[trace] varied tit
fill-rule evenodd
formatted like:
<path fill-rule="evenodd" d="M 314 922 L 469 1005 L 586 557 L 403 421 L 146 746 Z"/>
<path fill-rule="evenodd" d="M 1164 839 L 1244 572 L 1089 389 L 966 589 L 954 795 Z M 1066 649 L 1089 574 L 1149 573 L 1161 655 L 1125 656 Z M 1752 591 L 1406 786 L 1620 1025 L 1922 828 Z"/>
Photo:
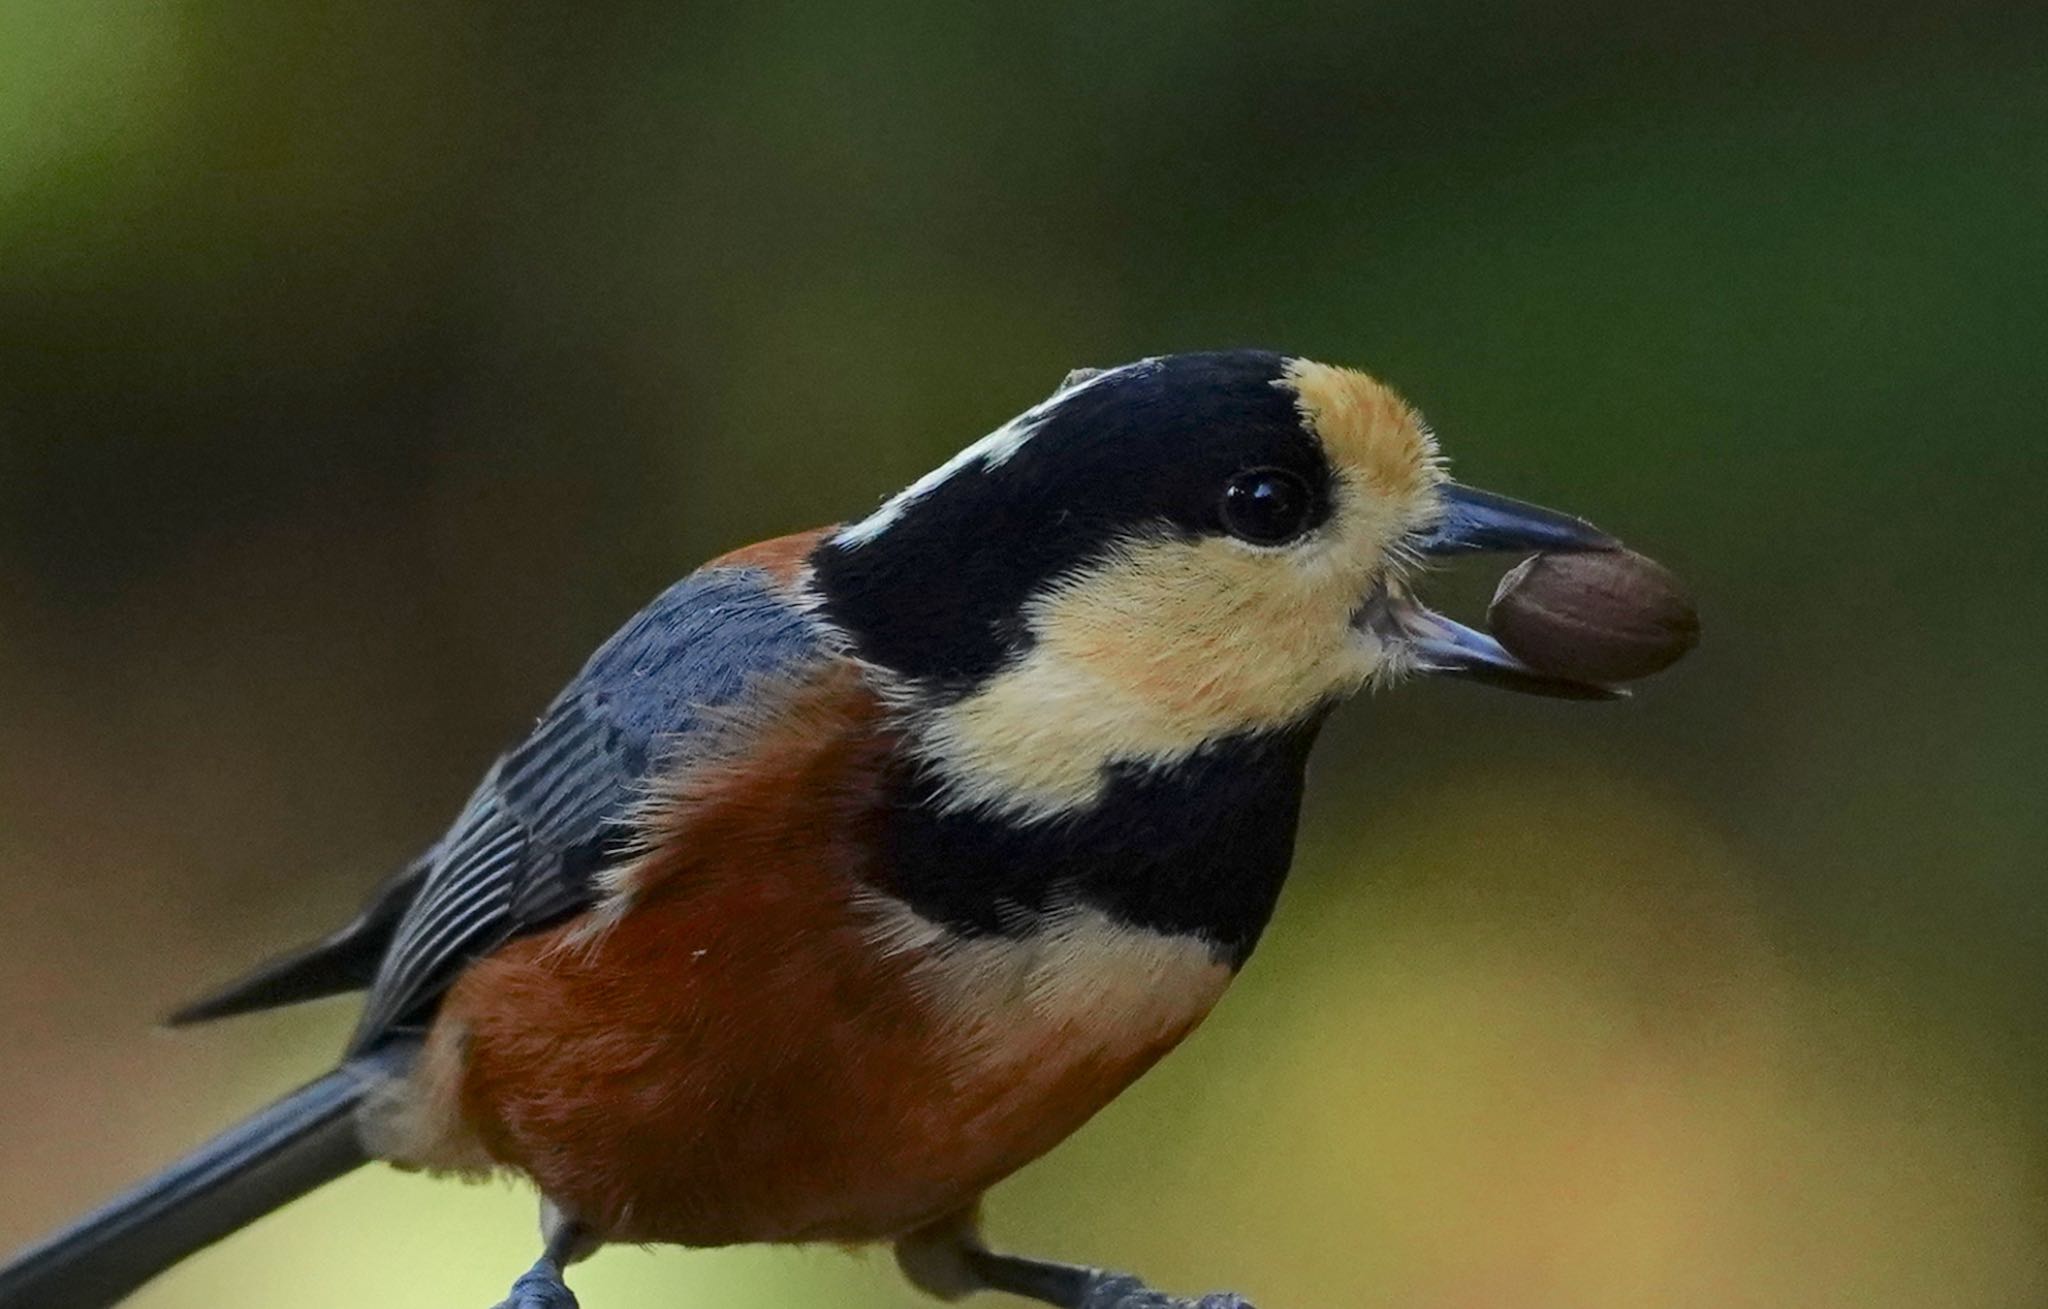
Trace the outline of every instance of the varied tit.
<path fill-rule="evenodd" d="M 764 542 L 714 560 L 665 591 L 598 649 L 526 738 L 496 760 L 446 833 L 344 928 L 174 1015 L 183 1023 L 364 989 L 363 1014 L 339 1066 L 0 1270 L 3 1309 L 78 1309 L 111 1303 L 175 1261 L 367 1159 L 455 1175 L 525 1174 L 542 1195 L 544 1254 L 507 1304 L 570 1305 L 560 1269 L 605 1243 L 891 1242 L 910 1280 L 942 1298 L 994 1288 L 1077 1309 L 1104 1275 L 989 1250 L 975 1220 L 984 1191 L 1073 1132 L 1192 1030 L 1252 953 L 1287 875 L 1310 748 L 1329 710 L 1361 689 L 1416 673 L 1463 675 L 1543 693 L 1600 696 L 1606 689 L 1536 674 L 1485 636 L 1419 606 L 1409 582 L 1428 557 L 1474 550 L 1598 550 L 1613 542 L 1584 522 L 1449 482 L 1429 428 L 1395 392 L 1357 372 L 1268 352 L 1167 356 L 1082 374 L 858 521 Z"/>

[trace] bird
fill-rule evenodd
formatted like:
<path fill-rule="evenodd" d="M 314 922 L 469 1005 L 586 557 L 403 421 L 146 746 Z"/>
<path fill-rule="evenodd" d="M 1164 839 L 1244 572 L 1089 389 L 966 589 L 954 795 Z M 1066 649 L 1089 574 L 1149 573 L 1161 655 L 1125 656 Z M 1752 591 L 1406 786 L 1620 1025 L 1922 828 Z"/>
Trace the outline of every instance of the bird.
<path fill-rule="evenodd" d="M 540 1196 L 541 1253 L 502 1303 L 509 1309 L 573 1307 L 564 1269 L 608 1243 L 888 1245 L 911 1284 L 944 1300 L 990 1289 L 1082 1309 L 1113 1274 L 994 1249 L 981 1234 L 983 1193 L 1070 1134 L 1189 1035 L 1252 955 L 1288 876 L 1311 746 L 1333 709 L 1363 690 L 1431 674 L 1572 699 L 1614 698 L 1616 688 L 1545 674 L 1415 596 L 1433 560 L 1472 552 L 1603 551 L 1615 540 L 1583 519 L 1454 482 L 1428 423 L 1394 390 L 1366 373 L 1275 351 L 1231 348 L 1072 371 L 1053 392 L 860 518 L 736 549 L 683 576 L 606 640 L 518 742 L 496 758 L 444 834 L 377 890 L 352 922 L 172 1014 L 179 1025 L 362 991 L 360 1018 L 334 1066 L 151 1179 L 0 1265 L 0 1309 L 83 1309 L 116 1303 L 171 1264 L 370 1160 L 457 1178 L 523 1175 Z"/>

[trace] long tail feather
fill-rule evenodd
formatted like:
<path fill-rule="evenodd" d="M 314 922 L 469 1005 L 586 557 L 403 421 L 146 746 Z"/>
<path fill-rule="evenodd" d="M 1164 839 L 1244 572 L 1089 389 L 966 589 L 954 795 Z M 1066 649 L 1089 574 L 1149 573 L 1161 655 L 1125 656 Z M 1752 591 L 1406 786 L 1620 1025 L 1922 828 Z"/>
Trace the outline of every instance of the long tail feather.
<path fill-rule="evenodd" d="M 174 1263 L 366 1161 L 351 1113 L 380 1075 L 380 1068 L 360 1062 L 346 1065 L 289 1094 L 226 1131 L 148 1181 L 16 1255 L 0 1268 L 0 1309 L 96 1309 L 113 1304 Z"/>
<path fill-rule="evenodd" d="M 436 852 L 432 849 L 380 886 L 354 920 L 323 939 L 266 962 L 224 986 L 177 1009 L 163 1020 L 170 1026 L 180 1026 L 362 990 L 370 985 L 397 925 L 432 866 Z"/>

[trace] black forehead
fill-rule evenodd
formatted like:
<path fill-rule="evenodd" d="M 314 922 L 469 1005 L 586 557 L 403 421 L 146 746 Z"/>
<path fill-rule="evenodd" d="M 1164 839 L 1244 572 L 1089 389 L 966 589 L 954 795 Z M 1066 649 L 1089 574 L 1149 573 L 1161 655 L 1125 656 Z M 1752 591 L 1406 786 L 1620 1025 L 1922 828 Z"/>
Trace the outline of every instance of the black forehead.
<path fill-rule="evenodd" d="M 1293 389 L 1278 385 L 1286 357 L 1261 350 L 1167 356 L 1118 370 L 1048 403 L 1030 436 L 999 464 L 971 461 L 912 503 L 881 534 L 861 544 L 825 545 L 813 560 L 828 617 L 854 634 L 864 656 L 916 678 L 966 689 L 998 668 L 1027 642 L 1019 614 L 1028 597 L 1132 535 L 1164 532 L 1195 536 L 1221 531 L 1217 510 L 1221 488 L 1234 474 L 1267 465 L 1292 470 L 1309 482 L 1326 514 L 1332 476 L 1320 443 L 1302 426 Z"/>

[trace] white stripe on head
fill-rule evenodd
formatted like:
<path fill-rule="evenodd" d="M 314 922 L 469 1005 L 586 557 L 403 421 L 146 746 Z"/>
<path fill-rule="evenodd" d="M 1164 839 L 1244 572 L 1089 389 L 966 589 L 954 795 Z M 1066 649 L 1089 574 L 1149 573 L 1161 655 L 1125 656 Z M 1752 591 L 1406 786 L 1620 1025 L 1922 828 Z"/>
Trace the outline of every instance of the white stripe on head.
<path fill-rule="evenodd" d="M 976 464 L 985 470 L 997 468 L 1013 457 L 1060 406 L 1077 395 L 1115 377 L 1128 375 L 1157 366 L 1157 359 L 1149 358 L 1097 372 L 1061 389 L 966 448 L 889 499 L 872 514 L 835 534 L 830 543 L 853 548 L 869 543 L 888 530 L 913 505 L 960 472 Z"/>

